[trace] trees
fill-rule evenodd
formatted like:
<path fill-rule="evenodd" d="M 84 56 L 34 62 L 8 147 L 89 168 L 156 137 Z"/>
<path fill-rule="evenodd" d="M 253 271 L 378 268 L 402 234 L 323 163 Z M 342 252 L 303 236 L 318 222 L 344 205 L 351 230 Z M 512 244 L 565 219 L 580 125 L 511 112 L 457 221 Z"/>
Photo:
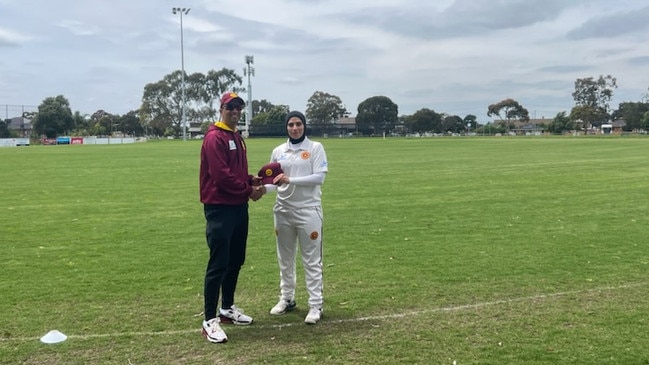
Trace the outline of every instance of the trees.
<path fill-rule="evenodd" d="M 462 118 L 456 115 L 445 115 L 442 121 L 442 127 L 444 132 L 460 133 L 462 131 L 466 129 L 464 122 Z"/>
<path fill-rule="evenodd" d="M 416 132 L 420 133 L 429 132 L 442 133 L 442 116 L 431 109 L 424 108 L 419 110 L 409 117 L 407 119 L 405 122 L 406 127 L 412 132 Z"/>
<path fill-rule="evenodd" d="M 625 125 L 624 129 L 628 131 L 639 129 L 643 129 L 643 119 L 644 115 L 649 109 L 649 102 L 624 102 L 619 104 L 619 108 L 611 114 L 614 119 L 622 119 L 625 121 Z"/>
<path fill-rule="evenodd" d="M 180 108 L 181 98 L 180 91 L 180 71 L 175 71 L 174 73 L 164 76 L 163 80 L 145 85 L 141 108 L 140 109 L 140 118 L 145 126 L 155 135 L 162 135 L 167 128 L 171 128 L 175 120 L 178 133 L 180 130 L 180 118 L 178 117 L 181 113 Z"/>
<path fill-rule="evenodd" d="M 347 111 L 339 96 L 329 94 L 321 91 L 317 91 L 307 100 L 306 116 L 309 121 L 315 124 L 330 124 L 337 120 L 341 117 L 344 116 Z"/>
<path fill-rule="evenodd" d="M 70 108 L 69 102 L 62 94 L 55 97 L 49 97 L 44 100 L 38 108 L 38 112 L 34 118 L 33 122 L 33 128 L 37 135 L 44 135 L 48 138 L 54 138 L 60 135 L 65 134 L 72 130 L 74 126 L 74 121 L 72 116 L 72 112 Z"/>
<path fill-rule="evenodd" d="M 284 128 L 284 120 L 286 116 L 289 112 L 289 106 L 285 105 L 271 105 L 269 108 L 263 111 L 256 114 L 252 121 L 252 125 L 280 125 Z"/>
<path fill-rule="evenodd" d="M 467 133 L 468 133 L 472 130 L 476 131 L 477 127 L 477 118 L 475 115 L 469 114 L 464 117 L 463 122 L 467 129 Z"/>
<path fill-rule="evenodd" d="M 218 115 L 220 96 L 227 91 L 242 92 L 244 89 L 235 85 L 241 85 L 243 81 L 242 77 L 237 74 L 231 69 L 223 68 L 220 70 L 210 70 L 204 75 L 201 73 L 195 73 L 189 76 L 187 80 L 186 103 L 188 107 L 186 111 L 187 119 L 195 121 L 216 120 Z"/>
<path fill-rule="evenodd" d="M 160 135 L 167 131 L 172 131 L 175 135 L 179 135 L 182 128 L 182 76 L 181 71 L 176 71 L 164 76 L 162 80 L 145 85 L 139 115 L 142 125 L 154 133 Z M 226 91 L 241 92 L 242 88 L 235 85 L 241 85 L 243 79 L 232 70 L 224 68 L 218 71 L 210 70 L 205 74 L 195 73 L 185 78 L 185 112 L 187 121 L 201 121 L 217 119 L 219 105 L 214 105 L 220 101 L 220 95 Z"/>
<path fill-rule="evenodd" d="M 578 128 L 586 129 L 596 121 L 599 120 L 601 121 L 603 117 L 600 109 L 585 105 L 580 105 L 572 108 L 570 115 L 570 119 L 575 122 L 575 127 Z"/>
<path fill-rule="evenodd" d="M 261 113 L 266 113 L 270 111 L 276 105 L 274 105 L 269 101 L 265 99 L 261 100 L 253 100 L 252 103 L 252 111 L 254 116 L 255 116 Z M 256 119 L 253 116 L 252 120 Z"/>
<path fill-rule="evenodd" d="M 575 130 L 575 124 L 573 120 L 567 115 L 565 111 L 557 114 L 548 127 L 548 130 L 552 133 L 560 134 L 566 131 Z"/>
<path fill-rule="evenodd" d="M 647 112 L 645 112 L 642 119 L 641 128 L 645 130 L 645 131 L 649 131 L 649 111 Z"/>
<path fill-rule="evenodd" d="M 433 110 L 426 108 L 419 110 L 414 114 L 406 119 L 405 124 L 408 129 L 414 132 L 422 133 L 426 132 L 441 133 L 451 132 L 452 133 L 460 133 L 472 127 L 474 131 L 477 130 L 477 117 L 470 114 L 462 118 L 456 115 L 450 115 L 443 113 L 437 113 Z"/>
<path fill-rule="evenodd" d="M 282 136 L 286 135 L 285 118 L 289 111 L 289 105 L 272 105 L 269 101 L 263 100 L 263 107 L 259 107 L 260 104 L 253 101 L 253 111 L 257 104 L 258 110 L 263 110 L 262 112 L 258 112 L 253 119 L 251 125 L 251 135 L 262 136 Z"/>
<path fill-rule="evenodd" d="M 374 133 L 379 134 L 391 132 L 398 121 L 398 107 L 392 100 L 385 96 L 374 96 L 365 100 L 358 105 L 358 113 L 356 117 L 356 122 L 359 130 L 364 133 Z"/>
<path fill-rule="evenodd" d="M 525 122 L 529 121 L 529 113 L 527 109 L 523 107 L 520 103 L 513 99 L 507 98 L 495 104 L 489 105 L 487 114 L 489 117 L 494 116 L 498 116 L 500 120 L 504 123 L 507 129 L 512 129 L 513 125 L 512 119 L 517 119 Z"/>
<path fill-rule="evenodd" d="M 89 126 L 89 130 L 91 134 L 98 135 L 112 135 L 117 129 L 117 117 L 105 111 L 100 109 L 91 115 L 88 122 Z"/>
<path fill-rule="evenodd" d="M 284 125 L 284 119 L 289 111 L 289 105 L 275 105 L 265 99 L 260 101 L 256 100 L 252 100 L 252 108 L 254 117 L 252 119 L 252 124 L 257 126 L 262 125 Z"/>
<path fill-rule="evenodd" d="M 81 114 L 79 111 L 75 111 L 72 117 L 73 121 L 74 128 L 72 132 L 73 135 L 81 136 L 90 134 L 89 122 L 89 118 L 86 118 L 86 115 Z"/>
<path fill-rule="evenodd" d="M 124 133 L 130 135 L 139 136 L 143 134 L 144 132 L 143 126 L 141 125 L 140 120 L 138 116 L 138 111 L 131 110 L 126 114 L 122 115 L 117 118 L 118 130 Z"/>
<path fill-rule="evenodd" d="M 571 112 L 571 118 L 574 120 L 580 119 L 583 123 L 583 127 L 587 128 L 591 125 L 598 126 L 609 119 L 609 104 L 613 95 L 613 91 L 617 86 L 616 79 L 610 75 L 604 76 L 600 75 L 597 81 L 591 77 L 579 79 L 575 80 L 575 90 L 572 94 L 573 98 L 576 103 Z"/>
<path fill-rule="evenodd" d="M 4 121 L 0 120 L 0 138 L 11 138 L 11 134 L 9 129 L 8 126 L 9 125 L 11 120 L 9 119 L 5 119 Z"/>

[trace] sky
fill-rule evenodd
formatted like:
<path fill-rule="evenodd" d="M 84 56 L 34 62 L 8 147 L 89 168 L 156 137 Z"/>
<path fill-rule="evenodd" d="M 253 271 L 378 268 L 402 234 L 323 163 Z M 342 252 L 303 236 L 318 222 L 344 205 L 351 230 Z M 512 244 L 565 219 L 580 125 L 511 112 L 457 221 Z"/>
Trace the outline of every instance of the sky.
<path fill-rule="evenodd" d="M 462 117 L 472 113 L 481 122 L 489 121 L 487 106 L 512 97 L 528 110 L 532 119 L 554 118 L 558 112 L 571 112 L 576 79 L 610 74 L 618 80 L 611 107 L 616 110 L 620 102 L 641 101 L 649 89 L 649 2 L 642 0 L 249 0 L 241 1 L 199 0 L 0 0 L 0 117 L 20 116 L 20 110 L 34 110 L 46 97 L 66 96 L 73 111 L 89 114 L 101 109 L 116 115 L 139 109 L 145 85 L 162 80 L 164 76 L 183 67 L 188 74 L 228 68 L 243 76 L 246 56 L 253 56 L 252 98 L 304 111 L 308 100 L 317 90 L 338 96 L 352 116 L 356 116 L 359 103 L 373 96 L 386 96 L 399 106 L 399 115 L 410 115 L 423 108 Z M 173 6 L 192 9 L 181 18 L 172 13 Z"/>

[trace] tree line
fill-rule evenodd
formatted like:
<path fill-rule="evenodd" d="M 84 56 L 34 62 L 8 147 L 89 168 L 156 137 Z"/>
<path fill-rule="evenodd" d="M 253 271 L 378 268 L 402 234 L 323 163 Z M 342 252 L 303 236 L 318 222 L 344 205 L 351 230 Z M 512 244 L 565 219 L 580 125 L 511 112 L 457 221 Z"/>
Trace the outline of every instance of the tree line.
<path fill-rule="evenodd" d="M 174 71 L 156 82 L 144 86 L 141 106 L 123 115 L 113 114 L 103 110 L 99 110 L 90 115 L 83 115 L 78 111 L 73 113 L 67 99 L 62 95 L 46 98 L 38 107 L 38 111 L 23 116 L 32 120 L 34 134 L 51 138 L 62 135 L 112 135 L 117 132 L 134 136 L 178 136 L 182 134 L 182 71 Z M 479 133 L 488 127 L 491 133 L 510 131 L 517 123 L 530 121 L 528 110 L 516 100 L 508 98 L 487 106 L 487 116 L 497 118 L 493 123 L 479 124 L 475 115 L 458 116 L 436 111 L 430 108 L 423 108 L 410 115 L 399 115 L 398 106 L 388 96 L 372 96 L 361 102 L 357 107 L 355 119 L 355 133 L 366 135 L 376 135 L 394 133 L 460 133 L 473 131 Z M 622 119 L 626 122 L 625 130 L 649 130 L 649 91 L 639 102 L 623 102 L 613 111 L 609 105 L 618 81 L 611 75 L 600 75 L 598 79 L 591 77 L 576 79 L 572 95 L 575 105 L 571 110 L 558 113 L 544 128 L 553 133 L 598 127 L 612 119 Z M 201 125 L 204 132 L 210 123 L 218 119 L 219 96 L 226 91 L 244 93 L 243 78 L 231 69 L 224 68 L 201 73 L 185 74 L 185 106 L 186 120 L 193 125 Z M 316 91 L 308 100 L 305 111 L 310 126 L 332 126 L 342 118 L 350 115 L 340 97 L 323 91 Z M 284 117 L 291 108 L 287 105 L 275 105 L 270 101 L 264 99 L 252 101 L 251 135 L 284 135 Z M 0 136 L 12 133 L 7 129 L 8 121 L 0 122 Z"/>

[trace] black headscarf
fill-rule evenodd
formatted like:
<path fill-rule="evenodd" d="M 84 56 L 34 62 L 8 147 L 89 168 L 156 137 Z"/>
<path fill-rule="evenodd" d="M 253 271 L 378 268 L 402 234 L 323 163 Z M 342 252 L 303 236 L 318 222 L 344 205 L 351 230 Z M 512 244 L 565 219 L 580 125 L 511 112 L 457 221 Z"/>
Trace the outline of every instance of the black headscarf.
<path fill-rule="evenodd" d="M 302 122 L 304 126 L 304 130 L 302 135 L 300 138 L 296 139 L 291 138 L 289 134 L 289 139 L 292 144 L 296 144 L 300 143 L 304 140 L 306 136 L 306 132 L 307 128 L 306 121 L 304 114 L 298 111 L 292 111 L 287 114 L 287 115 L 285 119 L 285 126 L 287 126 L 290 119 L 294 117 L 298 117 Z M 287 133 L 288 135 L 288 130 Z"/>

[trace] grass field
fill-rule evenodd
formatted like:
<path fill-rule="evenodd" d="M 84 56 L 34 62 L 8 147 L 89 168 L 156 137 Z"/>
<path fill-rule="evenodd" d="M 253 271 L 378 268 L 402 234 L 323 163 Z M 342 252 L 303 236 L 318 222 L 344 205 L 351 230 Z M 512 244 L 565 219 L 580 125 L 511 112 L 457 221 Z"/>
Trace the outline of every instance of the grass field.
<path fill-rule="evenodd" d="M 36 146 L 0 149 L 0 364 L 482 364 L 649 364 L 649 249 L 649 138 L 567 138 L 320 139 L 328 154 L 330 170 L 323 188 L 324 215 L 325 311 L 323 321 L 312 327 L 302 323 L 307 309 L 302 272 L 298 277 L 298 310 L 277 318 L 267 314 L 278 298 L 278 278 L 271 213 L 273 193 L 250 205 L 251 226 L 247 261 L 238 283 L 237 304 L 256 319 L 249 327 L 224 327 L 231 341 L 224 345 L 209 344 L 200 335 L 203 275 L 207 256 L 202 212 L 197 187 L 200 141 L 170 141 L 128 145 L 84 146 Z M 278 139 L 249 139 L 248 146 L 251 173 L 267 161 Z M 47 346 L 38 339 L 53 328 L 70 336 L 66 342 Z"/>

